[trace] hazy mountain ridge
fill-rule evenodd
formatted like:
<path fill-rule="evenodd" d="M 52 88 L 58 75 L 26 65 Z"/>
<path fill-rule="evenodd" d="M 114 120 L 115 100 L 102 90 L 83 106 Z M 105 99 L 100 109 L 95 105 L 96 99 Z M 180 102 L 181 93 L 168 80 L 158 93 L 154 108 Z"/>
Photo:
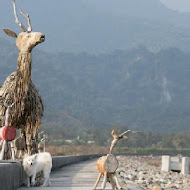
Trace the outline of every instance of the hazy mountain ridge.
<path fill-rule="evenodd" d="M 190 99 L 190 90 L 189 78 L 190 66 L 189 62 L 190 56 L 188 53 L 184 53 L 178 49 L 172 48 L 155 53 L 149 51 L 143 47 L 138 48 L 125 51 L 118 50 L 108 54 L 95 55 L 84 53 L 79 54 L 67 53 L 48 54 L 34 49 L 33 56 L 33 63 L 32 78 L 43 97 L 46 111 L 44 119 L 44 124 L 54 125 L 58 127 L 65 127 L 72 126 L 75 128 L 87 128 L 96 125 L 103 124 L 107 125 L 114 124 L 125 126 L 126 125 L 134 129 L 142 129 L 165 132 L 168 131 L 177 131 L 189 129 Z M 10 55 L 10 45 L 5 45 L 1 48 L 0 57 L 0 83 L 2 84 L 4 80 L 12 71 L 16 70 L 16 65 L 17 51 L 13 49 Z"/>

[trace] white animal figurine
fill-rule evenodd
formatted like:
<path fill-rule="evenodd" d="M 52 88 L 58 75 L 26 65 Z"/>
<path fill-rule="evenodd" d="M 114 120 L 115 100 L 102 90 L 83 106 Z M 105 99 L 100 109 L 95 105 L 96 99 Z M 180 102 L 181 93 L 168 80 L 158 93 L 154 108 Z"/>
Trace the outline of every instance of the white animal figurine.
<path fill-rule="evenodd" d="M 39 172 L 43 172 L 44 180 L 44 182 L 42 186 L 50 186 L 50 176 L 52 165 L 52 158 L 50 154 L 51 153 L 45 152 L 41 153 L 40 153 L 29 156 L 26 156 L 23 160 L 23 164 L 24 170 L 27 176 L 27 186 L 30 187 L 30 176 L 31 178 L 31 186 L 34 186 L 35 184 L 35 178 L 37 173 Z"/>

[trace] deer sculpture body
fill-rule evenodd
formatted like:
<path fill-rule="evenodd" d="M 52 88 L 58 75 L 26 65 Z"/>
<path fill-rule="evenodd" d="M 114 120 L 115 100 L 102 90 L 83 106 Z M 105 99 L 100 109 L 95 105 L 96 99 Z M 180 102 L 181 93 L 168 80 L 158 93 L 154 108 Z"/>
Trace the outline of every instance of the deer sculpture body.
<path fill-rule="evenodd" d="M 20 27 L 23 31 L 18 35 L 10 29 L 2 29 L 6 34 L 16 39 L 16 45 L 19 51 L 17 62 L 17 71 L 8 76 L 3 85 L 0 89 L 0 101 L 14 102 L 14 107 L 13 105 L 11 116 L 10 114 L 9 124 L 20 130 L 24 137 L 26 144 L 27 153 L 31 154 L 32 145 L 34 140 L 36 139 L 36 135 L 41 123 L 41 119 L 43 115 L 43 105 L 41 97 L 39 93 L 35 87 L 31 79 L 32 49 L 37 45 L 45 41 L 45 34 L 38 32 L 33 32 L 32 30 L 30 18 L 28 14 L 24 14 L 24 13 L 20 8 L 20 13 L 27 19 L 28 25 L 28 29 L 26 29 L 24 25 L 18 19 L 15 0 L 12 0 L 14 13 L 16 22 Z M 0 114 L 1 116 L 5 115 L 5 106 L 0 104 Z"/>

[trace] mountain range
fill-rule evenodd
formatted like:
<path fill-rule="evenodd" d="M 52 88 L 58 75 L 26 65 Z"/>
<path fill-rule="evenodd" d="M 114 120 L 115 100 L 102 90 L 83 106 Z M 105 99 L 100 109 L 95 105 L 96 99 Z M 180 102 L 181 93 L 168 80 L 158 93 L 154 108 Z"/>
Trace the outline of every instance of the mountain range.
<path fill-rule="evenodd" d="M 66 129 L 70 126 L 81 130 L 95 126 L 99 127 L 111 125 L 128 126 L 132 129 L 141 129 L 151 131 L 170 133 L 189 129 L 190 116 L 190 86 L 189 82 L 190 66 L 189 62 L 190 58 L 190 54 L 182 51 L 176 48 L 172 48 L 160 51 L 156 53 L 150 51 L 144 47 L 140 47 L 134 49 L 122 51 L 118 50 L 105 54 L 96 55 L 85 53 L 73 54 L 75 53 L 60 53 L 52 54 L 40 51 L 39 49 L 33 51 L 33 61 L 32 78 L 43 97 L 45 106 L 45 110 L 44 125 L 48 125 L 62 127 Z M 0 48 L 0 83 L 2 84 L 5 79 L 12 71 L 16 70 L 16 65 L 17 51 L 15 50 L 9 53 L 12 48 L 10 44 L 7 47 L 5 41 L 4 46 Z"/>

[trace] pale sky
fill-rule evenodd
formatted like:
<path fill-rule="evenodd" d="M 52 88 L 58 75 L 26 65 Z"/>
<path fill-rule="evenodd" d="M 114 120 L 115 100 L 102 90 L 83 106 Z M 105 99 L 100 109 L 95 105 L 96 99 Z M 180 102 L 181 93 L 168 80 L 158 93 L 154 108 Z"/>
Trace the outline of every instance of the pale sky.
<path fill-rule="evenodd" d="M 190 12 L 190 0 L 159 0 L 166 5 L 168 7 L 174 10 L 177 10 L 181 12 Z"/>

